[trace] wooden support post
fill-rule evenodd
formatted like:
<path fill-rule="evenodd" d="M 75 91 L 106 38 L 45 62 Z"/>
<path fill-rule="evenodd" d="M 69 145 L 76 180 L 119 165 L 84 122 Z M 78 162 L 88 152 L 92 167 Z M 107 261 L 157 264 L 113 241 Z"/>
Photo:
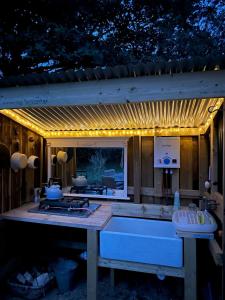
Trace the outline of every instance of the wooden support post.
<path fill-rule="evenodd" d="M 51 158 L 51 145 L 49 142 L 47 145 L 47 180 L 52 177 L 52 173 Z"/>
<path fill-rule="evenodd" d="M 44 156 L 43 149 L 44 151 L 43 146 L 44 148 L 43 143 L 43 137 L 41 137 L 40 140 L 40 162 L 41 160 L 40 167 L 40 171 L 39 169 L 40 175 L 40 187 L 41 185 L 44 181 L 43 180 L 43 172 L 44 166 L 43 164 L 44 160 Z"/>
<path fill-rule="evenodd" d="M 222 230 L 223 234 L 222 239 L 223 260 L 222 275 L 222 295 L 221 299 L 225 299 L 225 209 L 224 211 L 225 207 L 225 103 L 223 103 L 223 183 L 222 181 L 223 187 L 223 201 L 222 205 L 223 219 Z"/>
<path fill-rule="evenodd" d="M 140 203 L 141 201 L 141 137 L 139 136 L 134 136 L 133 141 L 133 170 L 134 188 L 134 202 L 136 203 Z"/>
<path fill-rule="evenodd" d="M 111 268 L 110 269 L 110 284 L 112 291 L 114 289 L 115 285 L 115 269 Z"/>
<path fill-rule="evenodd" d="M 210 160 L 211 178 L 211 192 L 217 192 L 218 188 L 217 181 L 218 183 L 218 150 L 216 133 L 214 123 L 214 121 L 212 121 L 210 128 Z M 213 184 L 215 183 L 216 185 Z"/>
<path fill-rule="evenodd" d="M 97 300 L 97 289 L 98 269 L 98 231 L 94 230 L 89 230 L 88 228 L 87 233 L 87 300 Z"/>
<path fill-rule="evenodd" d="M 184 300 L 197 300 L 197 286 L 196 265 L 196 239 L 192 238 L 184 238 L 184 267 L 185 271 L 184 284 Z"/>
<path fill-rule="evenodd" d="M 205 136 L 203 135 L 199 135 L 198 139 L 199 151 L 199 189 L 202 194 L 205 190 L 205 181 L 208 180 L 208 174 L 209 170 L 208 161 L 208 156 L 209 154 L 207 148 L 207 141 Z"/>
<path fill-rule="evenodd" d="M 182 137 L 180 141 L 180 162 L 181 166 L 180 173 L 180 188 L 183 189 L 193 189 L 193 164 L 192 166 L 193 158 L 193 141 L 192 137 Z M 188 154 L 188 158 L 187 160 L 187 156 Z"/>
<path fill-rule="evenodd" d="M 220 246 L 214 238 L 213 240 L 209 240 L 209 249 L 214 260 L 214 263 L 218 266 L 223 266 L 223 252 L 220 247 Z"/>

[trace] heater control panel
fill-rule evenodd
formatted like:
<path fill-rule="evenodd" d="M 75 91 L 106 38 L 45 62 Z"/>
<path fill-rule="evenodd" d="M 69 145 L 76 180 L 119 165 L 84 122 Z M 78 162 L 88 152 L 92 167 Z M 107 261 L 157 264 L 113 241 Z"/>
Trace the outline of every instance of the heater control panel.
<path fill-rule="evenodd" d="M 155 137 L 154 140 L 154 168 L 180 168 L 180 137 Z"/>

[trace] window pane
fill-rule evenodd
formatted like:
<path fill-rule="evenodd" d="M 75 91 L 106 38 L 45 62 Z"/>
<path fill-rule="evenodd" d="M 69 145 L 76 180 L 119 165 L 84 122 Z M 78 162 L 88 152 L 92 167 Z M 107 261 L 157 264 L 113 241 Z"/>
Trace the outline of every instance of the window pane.
<path fill-rule="evenodd" d="M 90 189 L 86 193 L 95 193 L 95 187 L 104 187 L 103 194 L 113 195 L 114 190 L 124 190 L 124 157 L 123 148 L 85 148 L 76 148 L 76 165 L 77 167 L 75 177 L 84 175 L 87 179 L 87 183 Z M 93 186 L 93 192 L 91 189 Z"/>

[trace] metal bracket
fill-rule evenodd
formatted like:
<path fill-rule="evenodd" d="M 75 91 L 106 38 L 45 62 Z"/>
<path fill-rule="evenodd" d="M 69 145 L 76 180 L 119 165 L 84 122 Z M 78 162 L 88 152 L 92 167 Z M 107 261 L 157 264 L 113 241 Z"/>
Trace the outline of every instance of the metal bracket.
<path fill-rule="evenodd" d="M 211 106 L 208 107 L 208 112 L 211 113 L 213 113 L 217 111 L 225 111 L 225 109 L 221 108 L 217 109 L 215 109 L 215 105 Z"/>

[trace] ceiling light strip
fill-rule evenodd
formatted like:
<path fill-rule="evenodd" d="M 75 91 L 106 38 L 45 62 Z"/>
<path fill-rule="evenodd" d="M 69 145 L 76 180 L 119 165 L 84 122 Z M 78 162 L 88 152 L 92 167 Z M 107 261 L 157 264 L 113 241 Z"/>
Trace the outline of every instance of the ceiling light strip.
<path fill-rule="evenodd" d="M 203 125 L 205 126 L 202 126 L 204 133 L 207 131 L 211 123 L 220 107 L 223 103 L 224 102 L 224 98 L 220 98 L 216 99 L 215 97 L 215 100 L 217 100 L 215 104 L 214 111 L 214 112 L 210 114 L 209 112 L 208 114 L 208 118 L 205 124 Z M 208 108 L 207 109 L 208 111 Z"/>
<path fill-rule="evenodd" d="M 43 136 L 45 135 L 46 131 L 35 125 L 28 120 L 22 117 L 21 117 L 16 113 L 12 110 L 5 109 L 0 111 L 2 114 L 10 118 L 14 121 L 18 123 L 35 132 Z"/>
<path fill-rule="evenodd" d="M 53 110 L 49 108 L 22 110 L 20 114 L 13 110 L 1 110 L 1 113 L 9 117 L 15 121 L 45 137 L 53 136 L 58 137 L 75 136 L 73 137 L 92 136 L 118 136 L 147 135 L 151 136 L 156 135 L 193 135 L 204 134 L 210 125 L 211 122 L 216 114 L 216 111 L 210 115 L 207 110 L 209 105 L 213 103 L 215 105 L 215 109 L 219 109 L 225 98 L 206 99 L 202 100 L 199 108 L 200 112 L 199 118 L 203 118 L 201 120 L 203 125 L 199 127 L 193 125 L 195 124 L 185 123 L 186 112 L 191 110 L 192 114 L 194 111 L 192 105 L 184 100 L 179 102 L 179 106 L 175 105 L 174 110 L 180 110 L 180 105 L 183 109 L 181 112 L 181 120 L 183 120 L 182 127 L 176 127 L 174 122 L 166 124 L 163 129 L 163 122 L 159 123 L 161 127 L 157 127 L 154 129 L 142 129 L 148 126 L 144 127 L 143 118 L 141 124 L 138 124 L 137 120 L 130 120 L 125 123 L 132 122 L 130 129 L 116 129 L 115 126 L 109 130 L 101 128 L 97 129 L 93 128 L 84 130 L 65 130 L 64 126 L 61 127 L 62 120 L 58 120 L 60 116 L 59 109 L 55 115 Z M 125 111 L 124 107 L 117 108 L 112 105 L 110 111 L 110 117 L 116 116 L 119 117 L 119 114 L 123 114 L 122 119 L 114 121 L 123 121 L 125 116 Z M 139 117 L 140 111 L 144 112 L 143 106 L 134 105 L 132 112 L 137 119 Z M 49 126 L 47 131 L 46 129 L 47 122 L 43 124 L 41 122 L 41 117 L 45 120 L 47 119 L 54 126 Z M 151 103 L 151 109 L 157 108 L 158 112 L 162 110 L 161 104 L 159 103 L 155 106 Z M 36 125 L 33 121 L 35 117 L 35 111 L 38 116 Z M 152 119 L 152 127 L 158 125 Z M 162 114 L 162 119 L 167 118 L 167 116 Z M 42 126 L 38 126 L 37 123 L 41 123 Z M 64 119 L 66 112 L 64 109 Z M 67 126 L 69 119 L 67 116 Z M 145 125 L 149 124 L 147 120 Z M 198 104 L 198 100 L 196 100 L 196 104 Z M 32 116 L 28 116 L 30 112 Z M 104 121 L 104 113 L 102 117 Z M 91 110 L 89 110 L 89 117 Z M 61 121 L 58 125 L 58 121 Z M 88 108 L 85 109 L 87 112 Z M 84 111 L 82 111 L 83 115 Z"/>
<path fill-rule="evenodd" d="M 160 128 L 162 129 L 145 129 L 123 130 L 97 130 L 75 131 L 62 131 L 46 132 L 44 137 L 49 138 L 55 138 L 76 137 L 106 137 L 129 136 L 136 136 L 134 135 L 141 136 L 195 136 L 201 134 L 203 132 L 202 128 L 168 128 L 164 129 Z"/>

